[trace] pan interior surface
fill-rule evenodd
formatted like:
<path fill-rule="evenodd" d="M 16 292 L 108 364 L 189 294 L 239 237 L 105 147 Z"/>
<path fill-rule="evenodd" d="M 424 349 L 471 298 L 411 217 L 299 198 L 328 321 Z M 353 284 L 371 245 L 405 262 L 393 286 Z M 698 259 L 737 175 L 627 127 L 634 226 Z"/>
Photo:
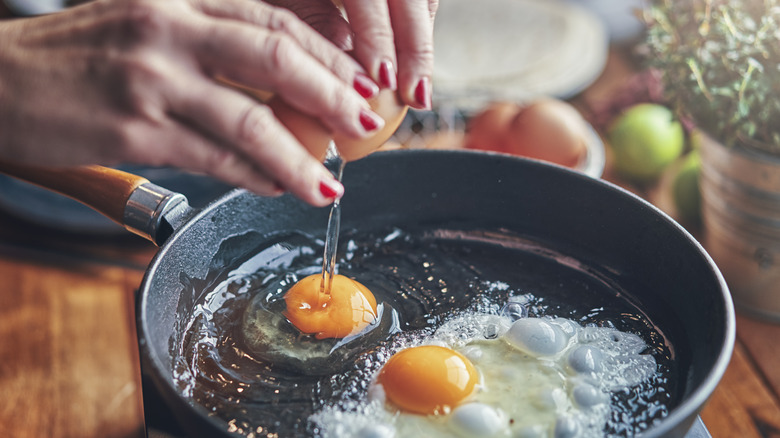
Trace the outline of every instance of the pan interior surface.
<path fill-rule="evenodd" d="M 529 268 L 519 288 L 550 301 L 557 291 L 584 290 L 619 301 L 626 318 L 609 317 L 612 322 L 629 331 L 645 331 L 644 340 L 659 352 L 660 366 L 668 366 L 670 414 L 656 420 L 645 436 L 683 435 L 724 371 L 733 342 L 733 310 L 721 277 L 699 245 L 678 226 L 649 205 L 616 188 L 566 170 L 534 162 L 476 153 L 425 152 L 381 153 L 349 165 L 344 173 L 347 193 L 343 201 L 343 228 L 359 235 L 387 236 L 395 227 L 411 234 L 434 235 L 448 232 L 448 242 L 471 242 L 463 247 L 480 247 L 474 240 L 499 239 L 518 257 L 515 272 L 522 272 L 523 262 Z M 186 396 L 193 390 L 173 382 L 180 363 L 175 360 L 193 313 L 203 301 L 210 285 L 245 262 L 263 245 L 282 236 L 323 236 L 328 210 L 309 208 L 290 198 L 266 200 L 237 191 L 199 214 L 162 249 L 149 271 L 139 305 L 139 331 L 146 369 L 155 377 L 156 383 L 181 418 L 202 423 L 193 433 L 226 433 L 230 428 L 224 420 L 214 418 L 202 404 L 193 404 Z M 587 314 L 600 305 L 580 294 L 567 302 L 588 303 L 573 312 L 587 323 Z M 497 263 L 498 271 L 489 274 L 495 279 L 511 268 Z M 278 417 L 283 410 L 266 410 L 269 418 Z"/>

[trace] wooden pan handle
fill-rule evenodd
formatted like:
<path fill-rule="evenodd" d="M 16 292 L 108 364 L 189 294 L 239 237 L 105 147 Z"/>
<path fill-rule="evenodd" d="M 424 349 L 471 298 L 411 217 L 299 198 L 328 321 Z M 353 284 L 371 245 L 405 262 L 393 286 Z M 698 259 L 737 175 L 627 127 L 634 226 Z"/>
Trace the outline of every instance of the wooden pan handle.
<path fill-rule="evenodd" d="M 149 181 L 145 178 L 125 172 L 101 166 L 55 167 L 34 166 L 0 161 L 0 172 L 25 181 L 62 194 L 83 203 L 99 212 L 119 224 L 123 224 L 125 208 L 128 199 L 135 189 Z"/>

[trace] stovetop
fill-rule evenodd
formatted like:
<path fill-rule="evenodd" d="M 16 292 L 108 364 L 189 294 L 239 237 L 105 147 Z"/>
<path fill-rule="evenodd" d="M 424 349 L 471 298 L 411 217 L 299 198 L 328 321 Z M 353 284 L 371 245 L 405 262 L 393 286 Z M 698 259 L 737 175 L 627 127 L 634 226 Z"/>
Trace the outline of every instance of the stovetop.
<path fill-rule="evenodd" d="M 151 382 L 144 377 L 143 380 L 143 393 L 144 413 L 146 421 L 146 430 L 148 438 L 186 438 L 185 434 L 177 423 L 172 414 L 161 398 Z M 685 438 L 712 438 L 699 416 L 689 432 Z"/>

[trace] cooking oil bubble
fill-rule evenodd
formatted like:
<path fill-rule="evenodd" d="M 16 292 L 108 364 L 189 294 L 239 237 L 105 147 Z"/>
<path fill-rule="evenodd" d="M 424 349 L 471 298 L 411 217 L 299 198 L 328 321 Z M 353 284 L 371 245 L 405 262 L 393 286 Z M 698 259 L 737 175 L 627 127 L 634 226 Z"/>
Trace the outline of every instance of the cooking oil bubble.
<path fill-rule="evenodd" d="M 501 315 L 506 317 L 513 321 L 523 318 L 528 317 L 528 311 L 526 307 L 519 303 L 510 302 L 501 310 Z"/>

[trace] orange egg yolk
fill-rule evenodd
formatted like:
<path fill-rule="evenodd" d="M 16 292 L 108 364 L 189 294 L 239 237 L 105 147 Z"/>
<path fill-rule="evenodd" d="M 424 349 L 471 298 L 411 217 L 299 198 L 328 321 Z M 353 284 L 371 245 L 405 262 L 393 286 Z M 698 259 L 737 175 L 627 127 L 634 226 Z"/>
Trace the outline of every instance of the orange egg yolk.
<path fill-rule="evenodd" d="M 290 288 L 284 297 L 286 304 L 284 315 L 291 323 L 303 333 L 315 335 L 316 339 L 335 338 L 342 338 L 359 332 L 374 321 L 377 316 L 377 306 L 375 297 L 365 286 L 354 280 L 341 275 L 333 275 L 330 293 L 326 293 L 322 287 L 323 278 L 320 273 L 303 278 Z"/>
<path fill-rule="evenodd" d="M 463 355 L 451 349 L 438 346 L 420 346 L 402 350 L 391 357 L 381 370 L 377 380 L 383 385 L 387 399 L 405 411 L 420 414 L 446 414 L 472 393 L 477 382 L 478 375 L 472 363 Z"/>

